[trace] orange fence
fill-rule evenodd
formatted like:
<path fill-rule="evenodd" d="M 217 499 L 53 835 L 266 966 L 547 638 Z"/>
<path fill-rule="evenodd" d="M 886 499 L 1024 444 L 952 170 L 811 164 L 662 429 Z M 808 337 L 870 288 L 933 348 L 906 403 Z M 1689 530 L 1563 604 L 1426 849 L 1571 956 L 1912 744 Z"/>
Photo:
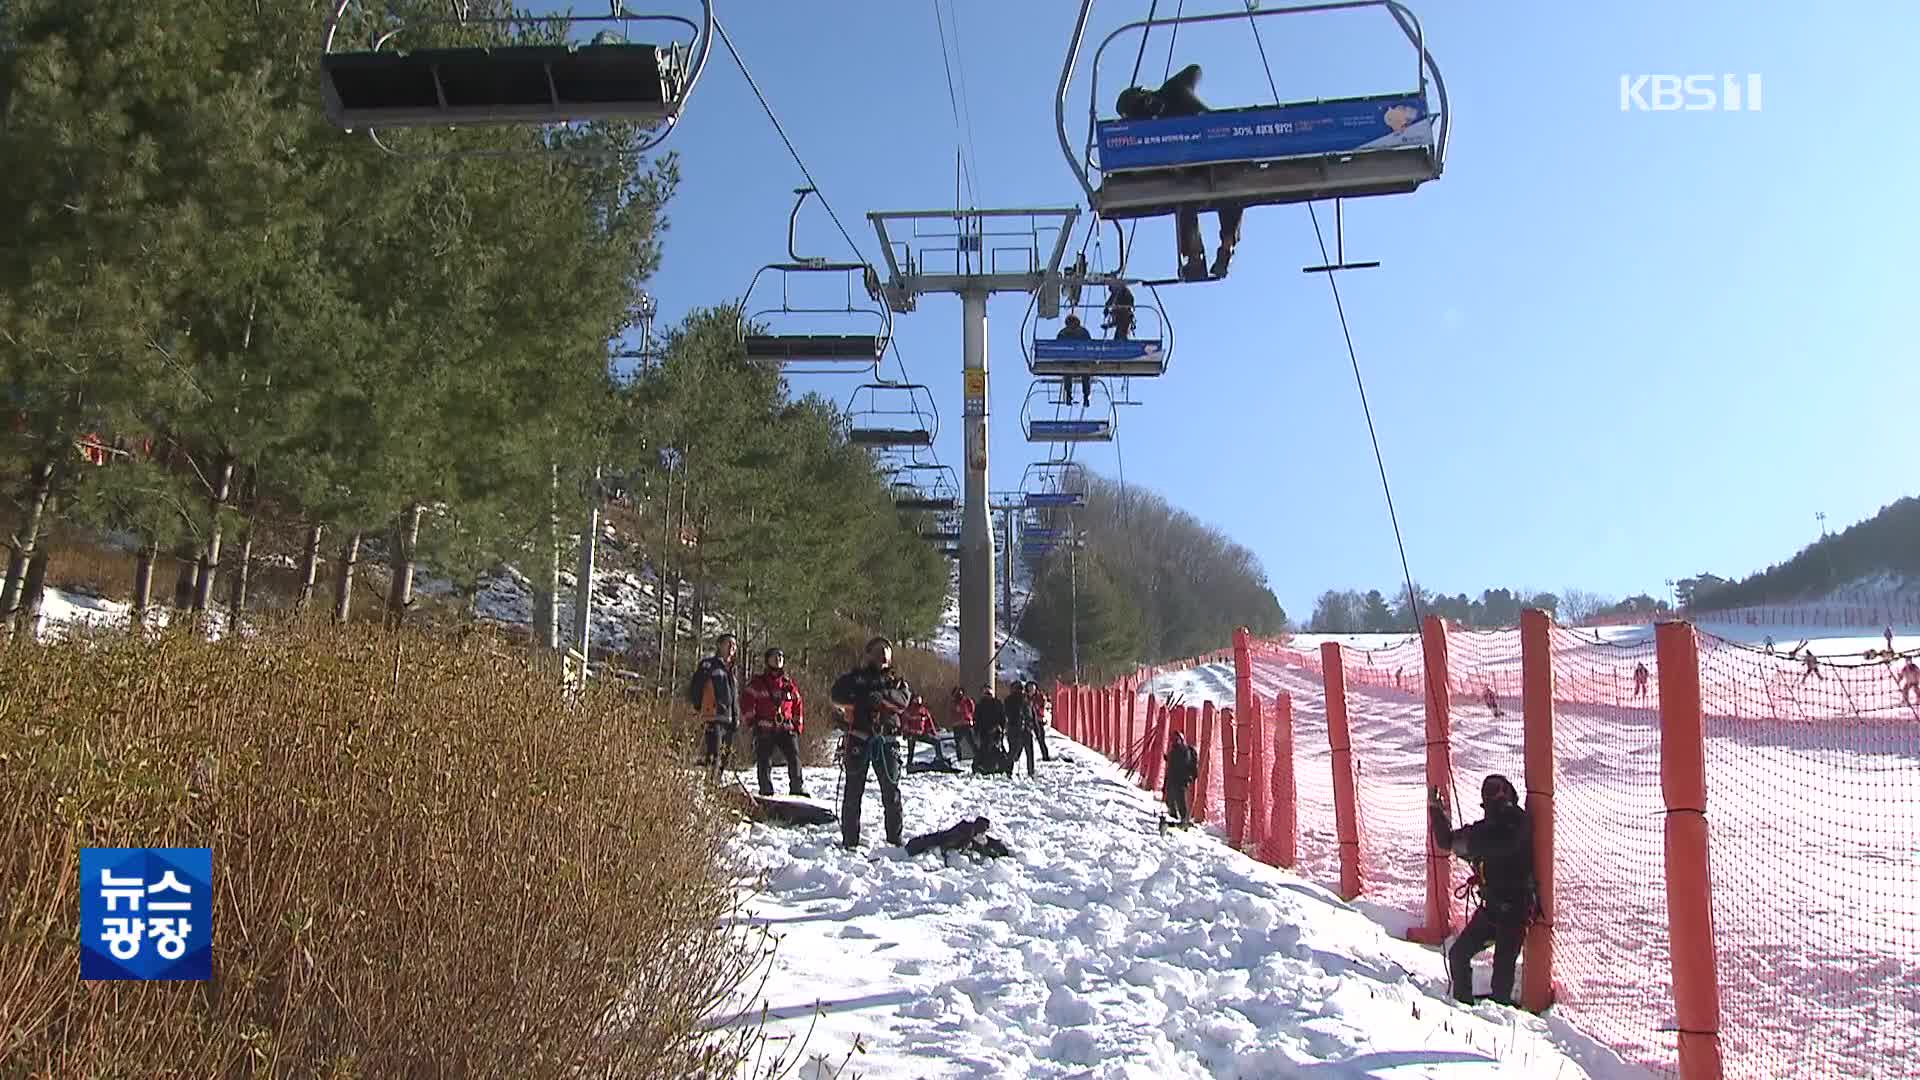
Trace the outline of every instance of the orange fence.
<path fill-rule="evenodd" d="M 1920 1061 L 1920 669 L 1897 660 L 1846 664 L 1773 654 L 1674 622 L 1612 642 L 1530 611 L 1518 630 L 1460 631 L 1429 618 L 1421 636 L 1375 651 L 1325 643 L 1312 650 L 1236 634 L 1234 648 L 1098 688 L 1062 688 L 1058 716 L 1065 733 L 1125 765 L 1147 789 L 1159 789 L 1168 730 L 1182 729 L 1202 753 L 1195 812 L 1236 849 L 1326 884 L 1398 933 L 1433 944 L 1446 940 L 1470 914 L 1454 896 L 1467 871 L 1427 837 L 1426 792 L 1440 787 L 1457 819 L 1475 817 L 1454 787 L 1477 795 L 1480 777 L 1497 772 L 1516 780 L 1533 818 L 1542 916 L 1529 931 L 1519 989 L 1527 1008 L 1553 1008 L 1637 1064 L 1692 1078 L 1915 1075 Z"/>

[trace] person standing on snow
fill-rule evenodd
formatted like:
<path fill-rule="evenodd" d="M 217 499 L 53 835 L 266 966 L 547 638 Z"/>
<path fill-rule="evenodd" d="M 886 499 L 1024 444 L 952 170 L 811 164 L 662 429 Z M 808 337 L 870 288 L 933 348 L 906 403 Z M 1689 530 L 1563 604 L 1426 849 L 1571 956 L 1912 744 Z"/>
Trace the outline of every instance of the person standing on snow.
<path fill-rule="evenodd" d="M 1198 754 L 1178 729 L 1171 733 L 1168 749 L 1164 756 L 1164 801 L 1174 821 L 1181 824 L 1190 824 L 1192 820 L 1189 791 L 1191 785 L 1199 775 Z"/>
<path fill-rule="evenodd" d="M 1042 693 L 1037 682 L 1030 680 L 1025 684 L 1027 696 L 1033 713 L 1033 730 L 1041 760 L 1050 762 L 1051 758 L 1047 738 L 1047 733 L 1049 729 L 1048 710 L 1049 703 L 1046 695 Z"/>
<path fill-rule="evenodd" d="M 858 847 L 863 796 L 870 766 L 880 785 L 887 842 L 896 846 L 902 842 L 903 814 L 899 785 L 901 767 L 897 738 L 901 729 L 901 717 L 914 697 L 908 684 L 891 670 L 891 643 L 882 636 L 867 642 L 864 665 L 841 676 L 832 687 L 829 698 L 842 710 L 843 743 L 841 753 L 846 770 L 841 819 L 844 846 L 850 850 Z"/>
<path fill-rule="evenodd" d="M 1009 752 L 1008 764 L 1010 773 L 1024 754 L 1030 778 L 1036 775 L 1034 723 L 1033 708 L 1022 683 L 1014 680 L 1007 688 L 1003 706 L 1006 714 Z"/>
<path fill-rule="evenodd" d="M 1903 705 L 1911 705 L 1920 704 L 1920 664 L 1916 664 L 1915 659 L 1909 658 L 1899 672 L 1898 679 L 1901 690 Z"/>
<path fill-rule="evenodd" d="M 975 735 L 977 750 L 974 765 L 976 773 L 987 774 L 1011 771 L 1007 758 L 1007 718 L 1004 705 L 995 695 L 991 684 L 984 687 L 975 705 Z"/>
<path fill-rule="evenodd" d="M 951 691 L 949 709 L 949 725 L 953 732 L 956 746 L 956 757 L 961 759 L 978 757 L 978 746 L 975 735 L 975 703 L 961 687 L 955 686 Z"/>
<path fill-rule="evenodd" d="M 1638 662 L 1633 672 L 1634 687 L 1633 696 L 1637 698 L 1643 698 L 1647 690 L 1650 673 L 1644 662 Z"/>
<path fill-rule="evenodd" d="M 1473 1004 L 1472 960 L 1491 943 L 1494 948 L 1493 971 L 1490 999 L 1511 1006 L 1516 965 L 1527 930 L 1537 914 L 1530 815 L 1520 807 L 1517 789 L 1503 775 L 1487 775 L 1482 785 L 1483 820 L 1454 829 L 1444 797 L 1438 788 L 1430 788 L 1429 809 L 1433 845 L 1468 860 L 1473 872 L 1467 886 L 1476 889 L 1480 903 L 1448 953 L 1453 996 L 1460 1002 Z"/>
<path fill-rule="evenodd" d="M 935 762 L 944 761 L 937 738 L 934 718 L 920 694 L 914 694 L 902 719 L 902 729 L 905 735 L 905 763 L 912 764 L 917 743 L 925 741 L 932 748 Z"/>
<path fill-rule="evenodd" d="M 734 666 L 737 644 L 733 634 L 722 634 L 716 640 L 716 652 L 697 666 L 688 685 L 687 699 L 698 717 L 704 721 L 704 752 L 697 765 L 712 768 L 716 778 L 726 767 L 740 715 L 739 688 Z"/>
<path fill-rule="evenodd" d="M 747 684 L 742 694 L 743 709 L 753 736 L 760 795 L 774 795 L 771 777 L 773 757 L 776 751 L 785 757 L 790 795 L 805 797 L 796 738 L 803 732 L 803 700 L 797 685 L 784 669 L 784 651 L 778 648 L 769 648 L 764 655 L 765 669 Z"/>

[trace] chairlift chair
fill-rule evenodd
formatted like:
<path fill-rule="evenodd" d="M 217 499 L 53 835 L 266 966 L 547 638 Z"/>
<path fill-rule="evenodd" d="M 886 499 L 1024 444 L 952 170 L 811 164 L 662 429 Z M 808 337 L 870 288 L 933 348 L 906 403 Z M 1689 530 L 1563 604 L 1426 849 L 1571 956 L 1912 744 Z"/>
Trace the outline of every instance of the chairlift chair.
<path fill-rule="evenodd" d="M 1112 398 L 1103 381 L 1096 380 L 1090 385 L 1099 391 L 1094 399 L 1096 404 L 1076 408 L 1064 405 L 1052 398 L 1053 383 L 1035 381 L 1030 387 L 1022 408 L 1022 425 L 1028 442 L 1039 443 L 1112 442 L 1116 436 L 1117 414 Z M 1036 407 L 1054 406 L 1056 415 L 1050 418 L 1035 415 Z M 1062 408 L 1079 414 L 1070 416 L 1057 415 Z"/>
<path fill-rule="evenodd" d="M 503 125 L 546 126 L 601 121 L 635 124 L 654 132 L 637 150 L 645 153 L 665 139 L 695 87 L 711 53 L 714 25 L 710 0 L 702 0 L 700 22 L 683 16 L 627 14 L 616 4 L 612 13 L 600 16 L 516 14 L 417 20 L 408 25 L 381 25 L 370 34 L 369 48 L 349 51 L 335 48 L 353 0 L 339 0 L 326 22 L 320 67 L 323 110 L 331 123 L 346 130 L 367 129 L 378 144 L 380 128 L 454 128 Z M 629 36 L 635 24 L 678 24 L 692 35 L 688 43 L 634 43 Z M 430 28 L 453 28 L 455 35 L 480 42 L 408 48 L 401 35 Z M 542 43 L 512 43 L 511 31 L 533 23 L 561 29 Z M 612 24 L 618 31 L 602 31 L 586 44 L 569 43 L 560 36 L 576 24 Z M 378 18 L 362 3 L 370 22 Z"/>
<path fill-rule="evenodd" d="M 1114 221 L 1167 216 L 1183 210 L 1203 211 L 1407 193 L 1442 175 L 1451 130 L 1445 83 L 1424 42 L 1424 32 L 1413 13 L 1397 0 L 1346 0 L 1264 10 L 1238 4 L 1234 11 L 1138 20 L 1115 29 L 1095 49 L 1090 73 L 1089 112 L 1084 154 L 1076 154 L 1066 126 L 1066 96 L 1084 39 L 1094 0 L 1083 0 L 1057 90 L 1055 107 L 1058 142 L 1096 215 Z M 1413 91 L 1216 110 L 1195 116 L 1144 119 L 1101 119 L 1100 63 L 1107 48 L 1121 35 L 1153 28 L 1246 19 L 1257 30 L 1259 18 L 1372 8 L 1384 8 L 1414 48 L 1416 80 Z M 1439 101 L 1437 110 L 1429 105 L 1429 80 Z M 1344 262 L 1321 270 L 1359 268 Z"/>
<path fill-rule="evenodd" d="M 855 445 L 879 448 L 932 446 L 937 435 L 937 410 L 930 390 L 924 384 L 884 381 L 865 383 L 856 389 L 847 407 L 849 421 L 848 440 Z"/>
<path fill-rule="evenodd" d="M 1109 318 L 1104 290 L 1099 290 L 1099 302 L 1093 302 L 1083 290 L 1080 302 L 1063 305 L 1060 323 L 1038 317 L 1037 304 L 1029 303 L 1020 338 L 1029 372 L 1036 376 L 1070 378 L 1101 377 L 1157 377 L 1166 374 L 1172 351 L 1172 332 L 1156 287 L 1146 282 L 1109 276 L 1087 279 L 1088 285 L 1119 284 L 1147 289 L 1144 299 L 1136 293 L 1133 307 L 1134 325 L 1123 339 L 1112 335 L 1118 330 Z M 1089 332 L 1088 338 L 1058 337 L 1067 315 L 1074 315 Z"/>
<path fill-rule="evenodd" d="M 1087 485 L 1085 468 L 1077 462 L 1064 458 L 1030 463 L 1023 474 L 1022 489 L 1026 507 L 1030 509 L 1062 509 L 1082 507 L 1087 504 Z"/>
<path fill-rule="evenodd" d="M 823 258 L 800 256 L 796 247 L 797 216 L 814 187 L 795 188 L 796 200 L 789 219 L 788 250 L 791 261 L 764 265 L 751 280 L 741 306 L 741 337 L 748 360 L 779 365 L 790 374 L 860 374 L 862 370 L 877 373 L 879 362 L 891 339 L 892 316 L 886 305 L 879 301 L 879 277 L 874 268 L 864 262 L 834 262 Z M 821 278 L 837 274 L 845 286 L 845 300 L 841 307 L 796 306 L 790 289 L 795 276 Z M 779 305 L 756 307 L 755 292 L 764 279 L 779 281 Z M 855 281 L 868 298 L 866 303 L 856 300 Z"/>
<path fill-rule="evenodd" d="M 900 472 L 904 479 L 894 484 L 894 502 L 896 509 L 905 512 L 953 513 L 960 508 L 960 493 L 955 472 L 951 467 L 929 462 L 909 462 L 901 467 Z"/>

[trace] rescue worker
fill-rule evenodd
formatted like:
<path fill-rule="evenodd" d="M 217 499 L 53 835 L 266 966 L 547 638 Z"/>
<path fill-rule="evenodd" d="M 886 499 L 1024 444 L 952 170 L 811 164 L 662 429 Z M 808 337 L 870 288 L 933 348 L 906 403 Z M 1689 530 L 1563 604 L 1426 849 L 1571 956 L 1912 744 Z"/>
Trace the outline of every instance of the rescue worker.
<path fill-rule="evenodd" d="M 975 703 L 961 687 L 956 686 L 951 690 L 949 712 L 949 726 L 953 732 L 956 746 L 956 757 L 961 759 L 977 757 L 978 745 L 975 736 Z"/>
<path fill-rule="evenodd" d="M 1048 716 L 1049 701 L 1046 695 L 1042 693 L 1037 682 L 1030 680 L 1026 683 L 1026 690 L 1033 713 L 1034 724 L 1033 729 L 1041 760 L 1050 762 L 1051 758 L 1047 740 L 1047 733 L 1050 726 Z"/>
<path fill-rule="evenodd" d="M 845 848 L 858 848 L 861 807 L 870 766 L 880 785 L 887 842 L 896 845 L 902 843 L 903 813 L 899 785 L 901 766 L 897 741 L 903 714 L 914 697 L 908 684 L 891 670 L 891 644 L 885 637 L 875 637 L 866 644 L 864 665 L 842 675 L 831 688 L 830 698 L 841 710 L 841 726 L 844 730 L 841 754 L 845 769 L 845 786 L 840 814 Z"/>
<path fill-rule="evenodd" d="M 1490 999 L 1511 1006 L 1516 965 L 1528 927 L 1537 915 L 1531 822 L 1511 781 L 1494 773 L 1482 781 L 1483 820 L 1454 829 L 1445 800 L 1438 787 L 1430 789 L 1429 810 L 1433 844 L 1467 860 L 1473 870 L 1468 886 L 1477 889 L 1480 904 L 1448 952 L 1453 997 L 1464 1003 L 1473 1003 L 1472 959 L 1490 944 L 1494 947 L 1493 973 Z"/>
<path fill-rule="evenodd" d="M 1112 329 L 1111 341 L 1130 341 L 1136 320 L 1135 309 L 1136 301 L 1129 287 L 1123 283 L 1116 282 L 1108 287 L 1108 296 L 1103 309 L 1105 316 L 1104 328 Z"/>
<path fill-rule="evenodd" d="M 704 723 L 704 752 L 697 764 L 702 767 L 712 767 L 715 778 L 726 769 L 740 715 L 739 688 L 734 666 L 737 644 L 733 634 L 722 634 L 716 640 L 716 652 L 697 666 L 692 675 L 687 692 L 687 700 Z"/>
<path fill-rule="evenodd" d="M 913 761 L 916 746 L 920 741 L 931 745 L 936 763 L 944 760 L 937 738 L 934 720 L 930 710 L 918 693 L 912 696 L 906 711 L 902 716 L 902 729 L 905 736 L 905 763 L 910 765 Z"/>
<path fill-rule="evenodd" d="M 975 703 L 975 737 L 976 743 L 975 772 L 982 774 L 1010 772 L 1006 748 L 1007 720 L 1004 704 L 995 696 L 992 686 L 987 685 Z"/>
<path fill-rule="evenodd" d="M 1003 704 L 1006 717 L 1009 750 L 1008 767 L 1009 774 L 1024 754 L 1030 778 L 1036 775 L 1034 736 L 1034 719 L 1032 706 L 1023 683 L 1015 681 L 1008 685 Z"/>
<path fill-rule="evenodd" d="M 760 795 L 774 795 L 771 777 L 774 753 L 779 752 L 785 759 L 791 796 L 806 796 L 799 758 L 797 739 L 804 727 L 803 700 L 797 685 L 784 669 L 784 651 L 778 648 L 769 648 L 764 655 L 764 670 L 748 683 L 742 693 L 743 710 L 753 736 Z"/>
<path fill-rule="evenodd" d="M 1197 210 L 1187 207 L 1176 210 L 1176 228 L 1181 265 L 1179 275 L 1182 281 L 1200 281 L 1225 276 L 1235 247 L 1239 239 L 1243 207 L 1229 203 L 1216 205 L 1219 222 L 1219 249 L 1210 271 L 1207 266 Z M 1204 114 L 1210 110 L 1196 95 L 1201 75 L 1200 65 L 1187 66 L 1169 78 L 1156 93 L 1161 117 L 1183 117 Z"/>
<path fill-rule="evenodd" d="M 1164 756 L 1165 765 L 1163 787 L 1165 803 L 1173 820 L 1181 824 L 1191 824 L 1192 818 L 1189 802 L 1189 788 L 1199 774 L 1198 754 L 1186 740 L 1183 733 L 1176 729 L 1171 733 L 1168 748 Z"/>

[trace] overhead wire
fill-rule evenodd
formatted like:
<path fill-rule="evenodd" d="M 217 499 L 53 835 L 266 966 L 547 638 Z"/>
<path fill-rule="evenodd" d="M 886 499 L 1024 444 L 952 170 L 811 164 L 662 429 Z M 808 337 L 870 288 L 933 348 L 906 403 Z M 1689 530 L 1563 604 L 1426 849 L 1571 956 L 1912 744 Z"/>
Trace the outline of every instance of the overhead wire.
<path fill-rule="evenodd" d="M 837 230 L 857 258 L 863 263 L 871 265 L 833 207 L 817 179 L 809 168 L 754 77 L 721 21 L 716 17 L 713 23 L 716 32 L 783 143 L 790 156 L 827 212 Z M 888 346 L 900 371 L 904 384 L 912 381 L 895 335 L 889 335 Z M 936 401 L 934 419 L 937 426 L 938 414 Z"/>
<path fill-rule="evenodd" d="M 977 142 L 971 117 L 970 94 L 967 82 L 964 44 L 961 40 L 957 6 L 948 0 L 947 14 L 952 23 L 954 55 L 954 66 L 958 73 L 960 89 L 959 107 L 965 126 L 965 142 L 967 154 L 971 162 L 977 196 L 977 186 L 982 178 L 977 155 Z M 937 17 L 939 0 L 935 0 Z"/>
<path fill-rule="evenodd" d="M 955 128 L 956 142 L 962 146 L 962 171 L 966 187 L 977 206 L 978 200 L 977 184 L 973 176 L 973 167 L 968 161 L 964 149 L 968 128 L 963 126 L 960 110 L 959 96 L 956 92 L 945 27 L 945 21 L 941 13 L 940 0 L 933 0 L 933 5 L 952 117 Z"/>

